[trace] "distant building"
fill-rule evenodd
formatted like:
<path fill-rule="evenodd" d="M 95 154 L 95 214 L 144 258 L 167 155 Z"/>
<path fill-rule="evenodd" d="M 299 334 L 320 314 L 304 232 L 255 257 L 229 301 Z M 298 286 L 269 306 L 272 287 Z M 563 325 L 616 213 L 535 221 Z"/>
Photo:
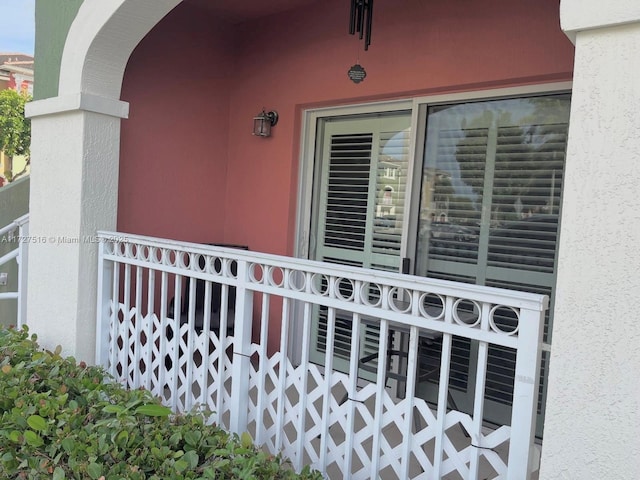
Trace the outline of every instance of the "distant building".
<path fill-rule="evenodd" d="M 17 53 L 0 53 L 0 90 L 9 88 L 21 92 L 25 92 L 32 96 L 33 92 L 34 66 L 34 58 L 29 55 Z"/>
<path fill-rule="evenodd" d="M 33 96 L 34 66 L 34 58 L 29 55 L 18 53 L 0 53 L 0 90 L 10 89 Z M 26 170 L 27 174 L 29 166 L 26 163 L 26 158 L 22 156 L 9 157 L 0 150 L 0 187 L 15 175 Z"/>

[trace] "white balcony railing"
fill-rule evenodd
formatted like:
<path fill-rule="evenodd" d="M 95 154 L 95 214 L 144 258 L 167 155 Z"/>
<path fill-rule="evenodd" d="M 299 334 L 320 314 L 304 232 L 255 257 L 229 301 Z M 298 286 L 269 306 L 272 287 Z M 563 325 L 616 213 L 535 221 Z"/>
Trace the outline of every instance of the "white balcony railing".
<path fill-rule="evenodd" d="M 543 318 L 548 298 L 536 295 L 354 268 L 292 258 L 115 233 L 100 233 L 97 345 L 97 363 L 104 365 L 117 379 L 130 388 L 146 387 L 177 411 L 207 409 L 213 421 L 235 432 L 249 431 L 258 444 L 289 457 L 297 469 L 308 463 L 332 478 L 429 478 L 497 478 L 520 479 L 531 478 Z M 510 424 L 488 429 L 482 424 L 488 349 L 501 346 L 516 351 Z M 469 375 L 474 391 L 471 414 L 448 408 L 450 361 L 454 336 L 478 343 L 477 361 Z M 420 346 L 425 339 L 437 340 L 442 347 L 435 378 L 437 401 L 427 402 L 414 394 L 421 374 Z M 372 324 L 379 337 L 375 376 L 363 381 L 361 333 Z M 348 366 L 340 371 L 334 368 L 335 326 L 346 319 L 352 323 Z M 313 328 L 320 316 L 327 323 L 323 359 L 311 362 Z M 508 325 L 496 319 L 510 311 L 513 321 Z M 387 388 L 391 369 L 399 373 Z M 405 356 L 392 357 L 398 351 L 406 352 Z"/>
<path fill-rule="evenodd" d="M 17 316 L 15 324 L 19 327 L 26 323 L 27 273 L 28 251 L 28 246 L 30 242 L 29 231 L 29 215 L 27 214 L 19 218 L 0 229 L 0 242 L 7 245 L 11 245 L 13 248 L 0 257 L 0 267 L 6 265 L 15 260 L 18 266 L 17 273 L 16 291 L 0 292 L 0 301 L 5 300 L 17 300 Z"/>

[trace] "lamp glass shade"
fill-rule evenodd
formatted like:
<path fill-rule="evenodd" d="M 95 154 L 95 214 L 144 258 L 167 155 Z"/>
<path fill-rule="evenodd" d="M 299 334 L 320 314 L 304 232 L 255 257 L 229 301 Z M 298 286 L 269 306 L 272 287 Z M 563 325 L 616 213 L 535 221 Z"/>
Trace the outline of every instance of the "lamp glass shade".
<path fill-rule="evenodd" d="M 258 115 L 254 118 L 253 135 L 258 136 L 265 137 L 269 137 L 271 133 L 271 128 L 272 124 L 267 114 L 263 111 Z"/>

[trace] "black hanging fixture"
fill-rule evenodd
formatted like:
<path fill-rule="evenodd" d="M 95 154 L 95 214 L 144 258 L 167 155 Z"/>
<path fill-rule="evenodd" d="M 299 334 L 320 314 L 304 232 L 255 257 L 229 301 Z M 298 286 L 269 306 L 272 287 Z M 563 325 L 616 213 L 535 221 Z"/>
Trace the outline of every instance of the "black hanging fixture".
<path fill-rule="evenodd" d="M 366 51 L 371 43 L 372 13 L 373 15 L 373 0 L 351 0 L 349 33 L 353 35 L 358 31 L 360 40 L 364 39 L 364 50 Z"/>

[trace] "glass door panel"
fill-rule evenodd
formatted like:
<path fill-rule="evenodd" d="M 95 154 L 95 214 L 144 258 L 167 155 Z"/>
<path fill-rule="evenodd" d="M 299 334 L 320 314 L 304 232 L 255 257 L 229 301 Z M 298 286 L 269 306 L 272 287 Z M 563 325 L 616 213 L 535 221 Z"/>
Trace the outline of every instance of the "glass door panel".
<path fill-rule="evenodd" d="M 555 282 L 556 248 L 570 103 L 569 95 L 494 100 L 428 107 L 416 252 L 416 274 L 436 278 L 542 293 L 552 296 Z M 492 347 L 489 354 L 485 403 L 485 419 L 498 423 L 509 423 L 515 353 L 506 349 Z M 452 360 L 451 390 L 458 408 L 468 411 L 472 409 L 474 379 L 468 378 L 475 369 L 477 346 L 472 342 L 456 339 L 454 343 L 455 356 Z M 545 341 L 550 342 L 550 319 L 547 319 Z M 508 325 L 514 321 L 506 315 L 498 320 Z"/>

